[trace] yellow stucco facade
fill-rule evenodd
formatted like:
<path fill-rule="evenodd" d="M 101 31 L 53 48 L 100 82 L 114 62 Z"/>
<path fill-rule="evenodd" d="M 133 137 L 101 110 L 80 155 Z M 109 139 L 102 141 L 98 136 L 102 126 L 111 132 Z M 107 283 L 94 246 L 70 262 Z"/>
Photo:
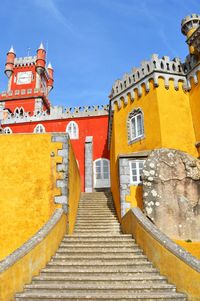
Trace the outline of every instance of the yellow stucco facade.
<path fill-rule="evenodd" d="M 57 154 L 58 149 L 62 147 L 61 143 L 55 143 L 51 141 L 51 134 L 31 135 L 17 134 L 19 135 L 4 135 L 0 136 L 1 153 L 0 184 L 0 219 L 1 223 L 0 232 L 0 239 L 1 243 L 0 254 L 0 261 L 11 253 L 36 233 L 48 220 L 52 214 L 60 205 L 55 204 L 54 200 L 54 196 L 59 194 L 60 192 L 56 185 L 56 179 L 62 176 L 56 172 L 56 164 L 61 158 L 58 156 L 51 156 L 51 152 Z"/>
<path fill-rule="evenodd" d="M 147 151 L 163 147 L 176 149 L 184 151 L 198 158 L 198 151 L 194 144 L 197 142 L 193 123 L 194 119 L 190 107 L 190 93 L 183 90 L 181 81 L 179 83 L 179 87 L 175 90 L 173 80 L 169 80 L 169 88 L 165 88 L 164 78 L 158 78 L 158 87 L 155 87 L 150 80 L 150 90 L 148 94 L 142 86 L 142 94 L 139 98 L 137 91 L 135 91 L 135 98 L 132 102 L 128 94 L 128 101 L 125 105 L 122 97 L 120 107 L 115 104 L 113 114 L 112 132 L 111 136 L 110 149 L 111 159 L 110 157 L 111 167 L 111 190 L 113 194 L 117 211 L 120 219 L 119 171 L 118 166 L 118 156 L 121 154 L 129 154 L 142 151 Z M 129 114 L 135 109 L 139 109 L 143 112 L 144 124 L 144 136 L 137 141 L 130 144 L 128 140 L 128 131 L 127 124 Z M 132 203 L 139 199 L 136 195 L 136 188 L 131 188 L 129 197 L 127 194 L 127 201 L 130 202 L 128 198 L 132 199 Z"/>

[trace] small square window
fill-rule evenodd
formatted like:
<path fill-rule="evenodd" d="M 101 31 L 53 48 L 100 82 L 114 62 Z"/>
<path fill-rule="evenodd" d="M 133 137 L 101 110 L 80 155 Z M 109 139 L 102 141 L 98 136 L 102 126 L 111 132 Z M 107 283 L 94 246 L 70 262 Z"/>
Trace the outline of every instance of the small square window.
<path fill-rule="evenodd" d="M 142 180 L 141 176 L 142 174 L 143 166 L 145 161 L 143 160 L 132 160 L 129 162 L 130 170 L 130 184 L 137 185 L 141 184 Z"/>

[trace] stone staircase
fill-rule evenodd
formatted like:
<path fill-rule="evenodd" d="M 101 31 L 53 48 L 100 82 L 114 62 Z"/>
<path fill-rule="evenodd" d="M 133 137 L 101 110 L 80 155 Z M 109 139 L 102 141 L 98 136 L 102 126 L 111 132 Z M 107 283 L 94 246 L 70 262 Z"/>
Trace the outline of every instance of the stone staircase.
<path fill-rule="evenodd" d="M 168 284 L 166 278 L 159 275 L 159 273 L 147 259 L 130 235 L 123 235 L 120 230 L 120 226 L 114 209 L 110 193 L 97 192 L 92 194 L 84 193 L 80 202 L 76 226 L 74 234 L 70 236 L 66 235 L 55 255 L 46 267 L 41 272 L 39 276 L 33 278 L 32 283 L 25 286 L 23 293 L 17 293 L 15 301 L 37 301 L 46 300 L 53 301 L 66 300 L 89 301 L 134 300 L 143 301 L 160 300 L 170 301 L 174 300 L 179 301 L 186 301 L 185 295 L 176 292 L 175 286 Z"/>

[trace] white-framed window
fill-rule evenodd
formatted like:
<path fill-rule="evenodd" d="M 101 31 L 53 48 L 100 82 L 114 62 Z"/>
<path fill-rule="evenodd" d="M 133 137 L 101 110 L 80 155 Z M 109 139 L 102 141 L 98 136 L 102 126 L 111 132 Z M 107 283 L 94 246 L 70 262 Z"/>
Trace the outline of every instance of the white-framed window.
<path fill-rule="evenodd" d="M 66 128 L 66 131 L 69 135 L 71 140 L 72 139 L 78 139 L 79 137 L 79 131 L 78 124 L 76 122 L 73 121 L 69 122 L 69 123 Z"/>
<path fill-rule="evenodd" d="M 145 160 L 131 160 L 129 161 L 130 171 L 130 184 L 132 184 L 137 185 L 142 183 L 142 181 L 141 177 L 144 164 Z"/>
<path fill-rule="evenodd" d="M 133 143 L 138 140 L 144 137 L 144 119 L 142 110 L 139 108 L 137 109 L 135 109 L 129 114 L 127 122 L 128 134 L 128 140 L 129 144 Z"/>
<path fill-rule="evenodd" d="M 46 131 L 45 132 L 45 128 L 42 124 L 38 124 L 34 129 L 34 133 L 45 133 Z"/>
<path fill-rule="evenodd" d="M 130 119 L 130 128 L 131 140 L 133 140 L 143 136 L 144 132 L 143 127 L 143 118 L 142 113 L 139 113 L 137 114 Z"/>
<path fill-rule="evenodd" d="M 12 131 L 10 127 L 5 127 L 4 130 L 4 134 L 12 134 Z"/>

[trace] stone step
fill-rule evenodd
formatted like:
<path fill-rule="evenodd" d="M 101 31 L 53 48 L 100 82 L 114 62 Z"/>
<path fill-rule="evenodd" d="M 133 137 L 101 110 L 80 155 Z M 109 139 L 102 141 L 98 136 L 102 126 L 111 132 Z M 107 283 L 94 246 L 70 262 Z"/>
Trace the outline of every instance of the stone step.
<path fill-rule="evenodd" d="M 136 293 L 132 294 L 128 293 L 122 295 L 118 293 L 107 293 L 109 292 L 99 294 L 99 292 L 95 293 L 91 292 L 85 294 L 82 292 L 78 292 L 67 292 L 67 294 L 62 292 L 48 293 L 38 292 L 40 293 L 34 292 L 29 292 L 18 294 L 16 296 L 16 301 L 22 301 L 20 300 L 29 301 L 42 301 L 40 300 L 58 301 L 60 300 L 65 301 L 73 300 L 80 301 L 103 301 L 101 300 L 107 301 L 118 300 L 123 301 L 130 300 L 145 301 L 143 300 L 152 301 L 170 301 L 174 300 L 179 301 L 187 301 L 184 295 L 179 293 L 173 292 L 156 292 Z"/>
<path fill-rule="evenodd" d="M 84 269 L 91 268 L 101 268 L 105 269 L 110 268 L 115 268 L 119 267 L 119 269 L 125 269 L 130 268 L 134 269 L 136 267 L 141 267 L 139 268 L 148 267 L 152 268 L 152 264 L 148 261 L 144 259 L 142 260 L 137 260 L 131 259 L 125 260 L 121 259 L 120 261 L 116 260 L 110 261 L 104 260 L 87 260 L 81 259 L 83 260 L 72 260 L 68 261 L 62 260 L 50 261 L 47 265 L 48 268 L 55 267 L 63 268 L 67 267 L 72 268 L 79 268 Z"/>
<path fill-rule="evenodd" d="M 90 284 L 79 283 L 71 284 L 73 283 L 57 284 L 56 283 L 46 284 L 40 283 L 27 285 L 26 284 L 24 292 L 28 291 L 29 290 L 35 291 L 36 289 L 39 293 L 39 290 L 46 292 L 50 291 L 55 292 L 59 290 L 64 293 L 65 292 L 66 293 L 73 290 L 85 292 L 86 293 L 91 291 L 92 289 L 92 292 L 98 292 L 100 293 L 105 292 L 109 290 L 109 293 L 125 293 L 127 292 L 132 293 L 149 291 L 156 291 L 160 290 L 169 291 L 176 291 L 175 285 L 171 285 L 166 283 L 150 283 L 146 282 L 144 283 L 138 282 L 131 284 L 127 284 L 125 287 L 124 285 L 120 283 L 114 284 L 111 286 L 109 282 L 104 284 L 98 283 L 88 283 Z"/>
<path fill-rule="evenodd" d="M 39 283 L 43 281 L 47 283 L 51 283 L 52 281 L 59 282 L 59 283 L 63 281 L 65 283 L 66 281 L 72 283 L 77 283 L 77 281 L 82 283 L 93 283 L 97 281 L 99 283 L 105 283 L 109 281 L 110 284 L 119 282 L 128 283 L 143 282 L 147 281 L 151 283 L 152 282 L 166 282 L 166 278 L 157 274 L 151 273 L 143 273 L 142 275 L 134 274 L 129 274 L 125 275 L 121 274 L 119 275 L 115 273 L 114 274 L 110 273 L 111 274 L 90 275 L 82 273 L 83 274 L 64 275 L 66 276 L 60 275 L 53 275 L 49 273 L 47 274 L 41 274 L 41 275 L 34 278 L 33 279 L 33 283 Z"/>
<path fill-rule="evenodd" d="M 92 230 L 94 234 L 95 233 L 115 233 L 113 232 L 117 233 L 121 233 L 121 231 L 116 229 L 115 230 L 111 229 L 98 229 L 100 230 L 96 229 L 94 229 L 90 230 L 92 229 L 84 230 L 86 229 L 82 230 L 83 229 L 76 230 L 76 227 L 74 233 L 82 233 L 80 232 L 87 233 L 91 233 Z"/>
<path fill-rule="evenodd" d="M 132 246 L 134 247 L 129 247 L 124 248 L 118 247 L 113 248 L 107 247 L 108 248 L 100 247 L 93 248 L 83 247 L 62 247 L 61 249 L 61 247 L 57 250 L 56 254 L 75 254 L 73 253 L 80 254 L 97 254 L 99 255 L 108 254 L 112 255 L 117 254 L 125 254 L 128 256 L 132 254 L 141 254 L 142 252 L 140 248 Z"/>
<path fill-rule="evenodd" d="M 102 233 L 103 234 L 97 234 L 91 233 L 90 235 L 81 233 L 79 234 L 75 234 L 77 235 L 72 234 L 68 234 L 64 235 L 64 238 L 71 237 L 71 238 L 78 237 L 96 237 L 100 238 L 99 237 L 108 238 L 112 238 L 116 237 L 119 238 L 119 237 L 125 238 L 129 237 L 127 238 L 132 238 L 134 240 L 132 237 L 132 235 L 130 234 L 118 234 L 114 233 L 114 234 L 111 233 L 110 235 Z"/>
<path fill-rule="evenodd" d="M 104 252 L 102 251 L 109 252 L 120 252 L 127 251 L 132 252 L 135 250 L 142 250 L 137 246 L 138 245 L 133 243 L 132 245 L 126 246 L 120 246 L 115 244 L 109 245 L 105 245 L 101 246 L 97 245 L 89 244 L 89 246 L 80 244 L 71 245 L 61 246 L 59 247 L 58 251 L 61 250 L 67 250 L 71 249 L 73 252 L 76 248 L 77 251 L 88 252 L 88 251 L 95 252 Z"/>
<path fill-rule="evenodd" d="M 117 225 L 118 226 L 92 226 L 78 225 L 80 226 L 75 226 L 75 230 L 76 234 L 79 230 L 82 231 L 96 231 L 94 230 L 103 231 L 110 231 L 108 232 L 116 231 L 120 232 L 121 228 L 121 227 Z"/>
<path fill-rule="evenodd" d="M 83 209 L 88 208 L 92 210 L 96 208 L 111 209 L 115 209 L 114 205 L 111 203 L 94 204 L 86 203 L 80 203 L 78 208 L 80 209 L 83 208 Z"/>
<path fill-rule="evenodd" d="M 141 250 L 135 250 L 132 252 L 114 252 L 116 253 L 108 252 L 88 252 L 74 251 L 74 252 L 69 249 L 67 250 L 69 251 L 61 251 L 56 253 L 53 258 L 60 255 L 61 256 L 65 256 L 71 258 L 76 258 L 74 257 L 81 258 L 89 258 L 93 259 L 95 258 L 99 259 L 104 258 L 114 258 L 118 259 L 123 258 L 133 258 L 137 256 L 137 255 L 141 255 L 142 256 L 143 254 Z"/>
<path fill-rule="evenodd" d="M 65 236 L 62 241 L 63 242 L 81 241 L 85 242 L 87 241 L 91 242 L 95 241 L 99 242 L 100 241 L 109 242 L 114 241 L 118 243 L 122 241 L 125 242 L 134 242 L 136 241 L 129 236 L 127 237 L 119 236 L 121 235 L 115 236 L 97 236 L 97 235 L 92 237 L 90 236 L 80 236 L 76 235 L 78 236 Z"/>
<path fill-rule="evenodd" d="M 86 225 L 91 226 L 102 226 L 100 225 L 105 226 L 119 226 L 119 225 L 118 221 L 114 221 L 110 222 L 108 221 L 104 222 L 98 221 L 78 221 L 77 223 L 76 221 L 76 226 L 81 226 L 79 225 L 88 226 Z"/>
<path fill-rule="evenodd" d="M 99 210 L 95 210 L 94 212 L 89 211 L 83 212 L 78 212 L 77 216 L 79 217 L 81 216 L 85 216 L 89 217 L 93 216 L 98 217 L 108 217 L 106 218 L 112 217 L 116 217 L 116 213 L 114 212 L 109 211 L 103 212 L 100 211 L 102 210 L 97 211 Z"/>
<path fill-rule="evenodd" d="M 87 248 L 96 247 L 108 247 L 106 246 L 113 247 L 117 247 L 120 242 L 120 247 L 124 247 L 128 246 L 131 247 L 135 245 L 134 241 L 122 241 L 124 240 L 118 241 L 115 240 L 111 241 L 102 240 L 96 241 L 98 240 L 94 241 L 90 240 L 84 241 L 77 241 L 74 240 L 66 242 L 65 241 L 60 244 L 60 247 L 77 247 L 75 246 L 82 247 L 89 247 Z"/>
<path fill-rule="evenodd" d="M 51 258 L 54 260 L 58 260 L 56 259 L 62 260 L 64 259 L 70 261 L 71 259 L 74 260 L 80 260 L 84 259 L 91 260 L 99 260 L 99 259 L 103 261 L 105 260 L 109 261 L 108 260 L 112 261 L 113 260 L 119 260 L 136 259 L 140 260 L 143 259 L 147 259 L 145 255 L 141 254 L 130 254 L 127 259 L 127 254 L 122 254 L 121 256 L 117 254 L 112 254 L 114 255 L 108 254 L 103 254 L 105 255 L 100 254 L 98 255 L 94 254 L 94 255 L 90 253 L 89 255 L 87 254 L 75 254 L 71 255 L 67 254 L 57 254 Z"/>
<path fill-rule="evenodd" d="M 118 220 L 115 216 L 114 218 L 113 216 L 108 219 L 109 218 L 103 217 L 96 217 L 96 216 L 94 217 L 92 216 L 88 218 L 89 217 L 82 216 L 84 217 L 77 217 L 77 218 L 76 222 L 85 221 L 87 222 L 91 221 L 106 222 L 111 221 L 109 222 L 116 221 L 118 222 Z"/>

